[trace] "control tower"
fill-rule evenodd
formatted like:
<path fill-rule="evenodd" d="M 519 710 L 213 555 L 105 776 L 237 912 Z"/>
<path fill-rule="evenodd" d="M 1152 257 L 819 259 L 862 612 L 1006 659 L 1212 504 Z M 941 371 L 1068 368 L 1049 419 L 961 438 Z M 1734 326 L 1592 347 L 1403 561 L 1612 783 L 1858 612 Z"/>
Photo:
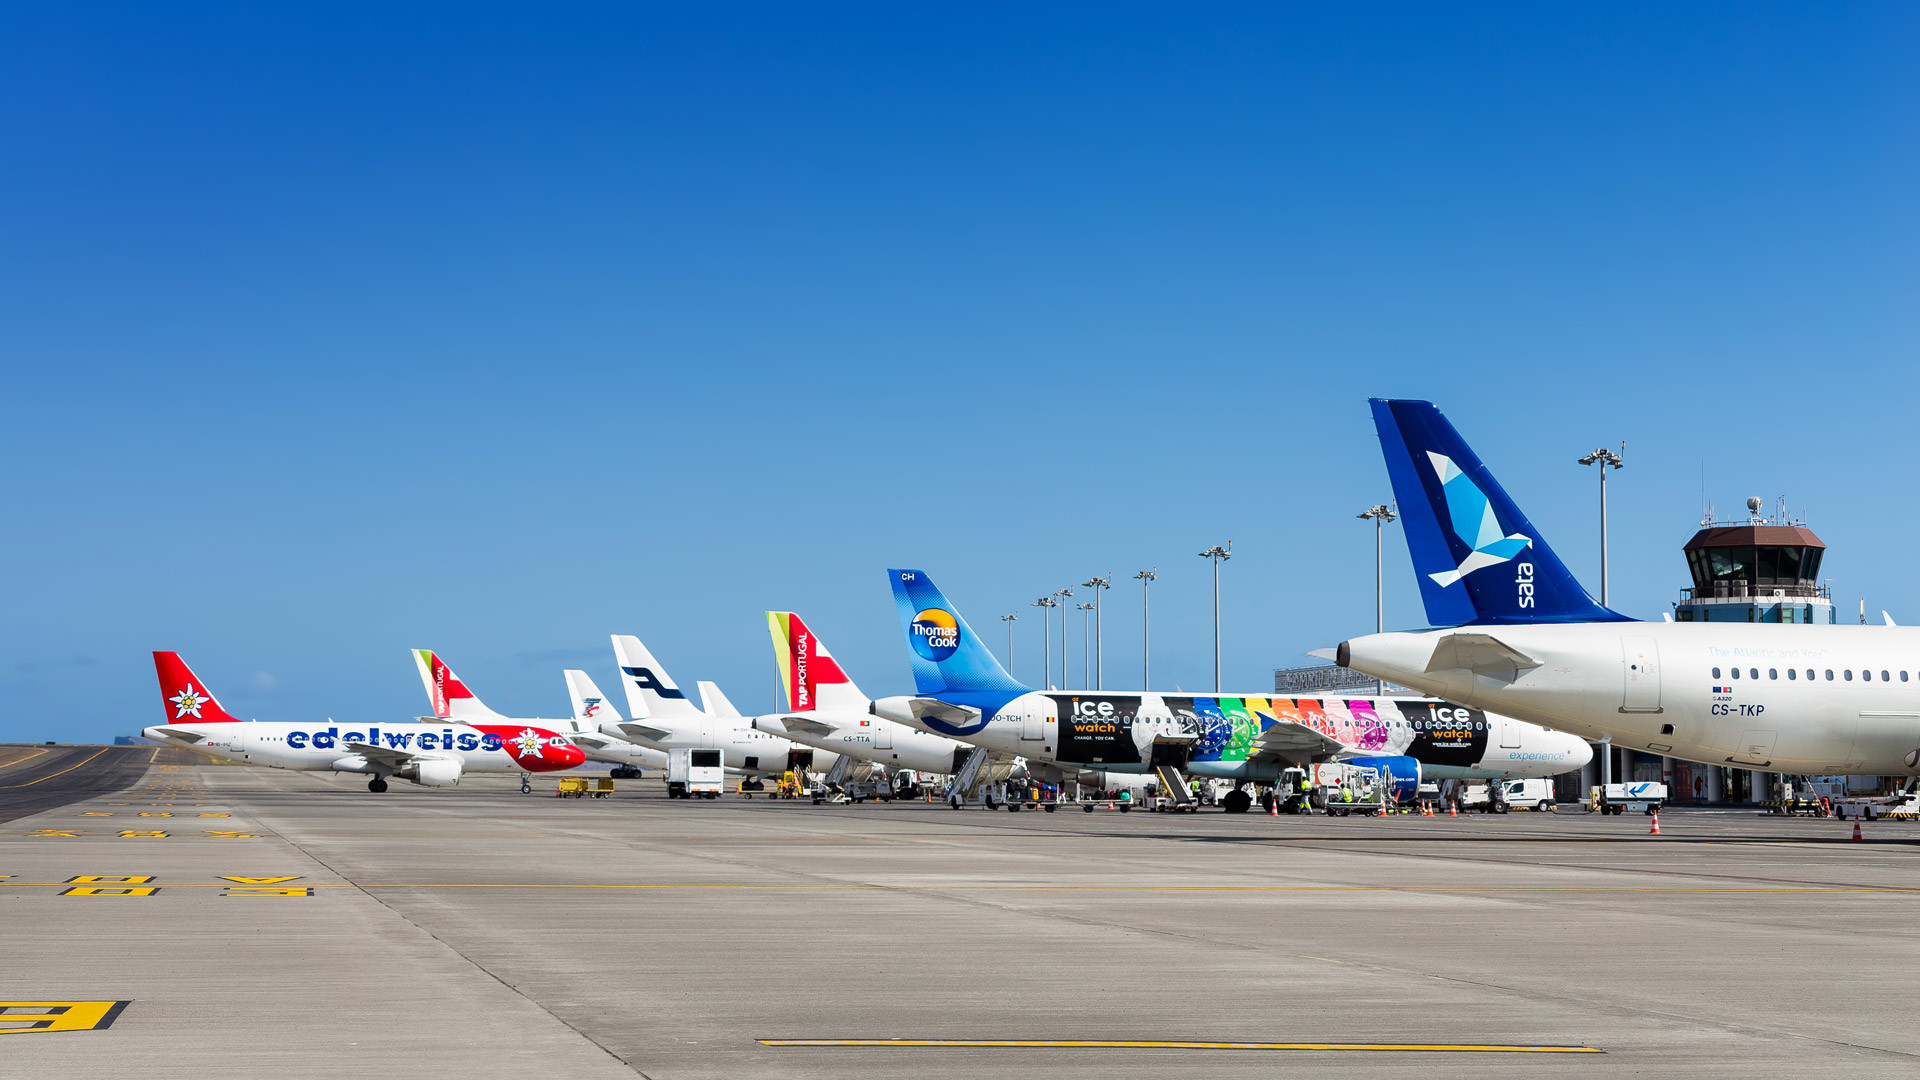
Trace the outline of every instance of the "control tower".
<path fill-rule="evenodd" d="M 1761 498 L 1747 499 L 1748 517 L 1745 522 L 1714 522 L 1708 514 L 1699 530 L 1683 547 L 1693 582 L 1674 606 L 1675 622 L 1701 621 L 1833 624 L 1836 619 L 1829 588 L 1817 582 L 1826 545 L 1800 521 L 1788 518 L 1783 499 L 1774 516 L 1763 518 Z"/>

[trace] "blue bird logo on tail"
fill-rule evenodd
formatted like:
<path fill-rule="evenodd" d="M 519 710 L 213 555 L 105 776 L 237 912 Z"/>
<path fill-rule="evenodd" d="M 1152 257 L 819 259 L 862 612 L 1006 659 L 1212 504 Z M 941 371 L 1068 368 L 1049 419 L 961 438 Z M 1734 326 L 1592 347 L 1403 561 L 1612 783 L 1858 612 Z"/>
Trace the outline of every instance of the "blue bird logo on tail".
<path fill-rule="evenodd" d="M 1455 569 L 1429 574 L 1430 578 L 1444 588 L 1477 570 L 1509 561 L 1532 544 L 1531 538 L 1523 533 L 1504 534 L 1489 499 L 1449 457 L 1428 450 L 1427 456 L 1444 492 L 1448 515 L 1453 532 L 1472 550 Z"/>

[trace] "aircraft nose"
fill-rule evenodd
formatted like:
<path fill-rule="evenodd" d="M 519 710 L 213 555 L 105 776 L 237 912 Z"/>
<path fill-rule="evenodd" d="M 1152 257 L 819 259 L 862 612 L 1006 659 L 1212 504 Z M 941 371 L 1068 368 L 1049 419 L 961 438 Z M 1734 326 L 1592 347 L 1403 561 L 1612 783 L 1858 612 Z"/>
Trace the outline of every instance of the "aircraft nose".
<path fill-rule="evenodd" d="M 1593 748 L 1585 739 L 1563 732 L 1555 732 L 1556 736 L 1566 744 L 1567 764 L 1570 770 L 1585 767 L 1593 758 Z"/>

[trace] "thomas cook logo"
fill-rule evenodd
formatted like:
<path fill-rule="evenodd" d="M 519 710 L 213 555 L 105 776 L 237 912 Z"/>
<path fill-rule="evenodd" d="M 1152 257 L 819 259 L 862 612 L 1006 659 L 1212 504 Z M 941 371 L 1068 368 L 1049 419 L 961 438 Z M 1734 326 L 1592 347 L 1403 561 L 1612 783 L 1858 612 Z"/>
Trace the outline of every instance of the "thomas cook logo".
<path fill-rule="evenodd" d="M 954 615 L 940 608 L 929 608 L 920 611 L 915 617 L 910 627 L 911 644 L 917 654 L 930 661 L 941 662 L 952 656 L 959 646 L 959 629 Z"/>

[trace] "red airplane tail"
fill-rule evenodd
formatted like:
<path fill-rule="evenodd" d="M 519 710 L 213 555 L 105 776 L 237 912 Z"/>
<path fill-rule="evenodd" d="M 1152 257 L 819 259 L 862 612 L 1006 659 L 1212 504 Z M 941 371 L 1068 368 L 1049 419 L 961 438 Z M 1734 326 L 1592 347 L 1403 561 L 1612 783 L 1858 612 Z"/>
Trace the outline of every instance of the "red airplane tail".
<path fill-rule="evenodd" d="M 228 713 L 216 700 L 206 686 L 175 652 L 156 650 L 153 654 L 167 721 L 173 723 L 239 722 L 237 718 Z"/>

